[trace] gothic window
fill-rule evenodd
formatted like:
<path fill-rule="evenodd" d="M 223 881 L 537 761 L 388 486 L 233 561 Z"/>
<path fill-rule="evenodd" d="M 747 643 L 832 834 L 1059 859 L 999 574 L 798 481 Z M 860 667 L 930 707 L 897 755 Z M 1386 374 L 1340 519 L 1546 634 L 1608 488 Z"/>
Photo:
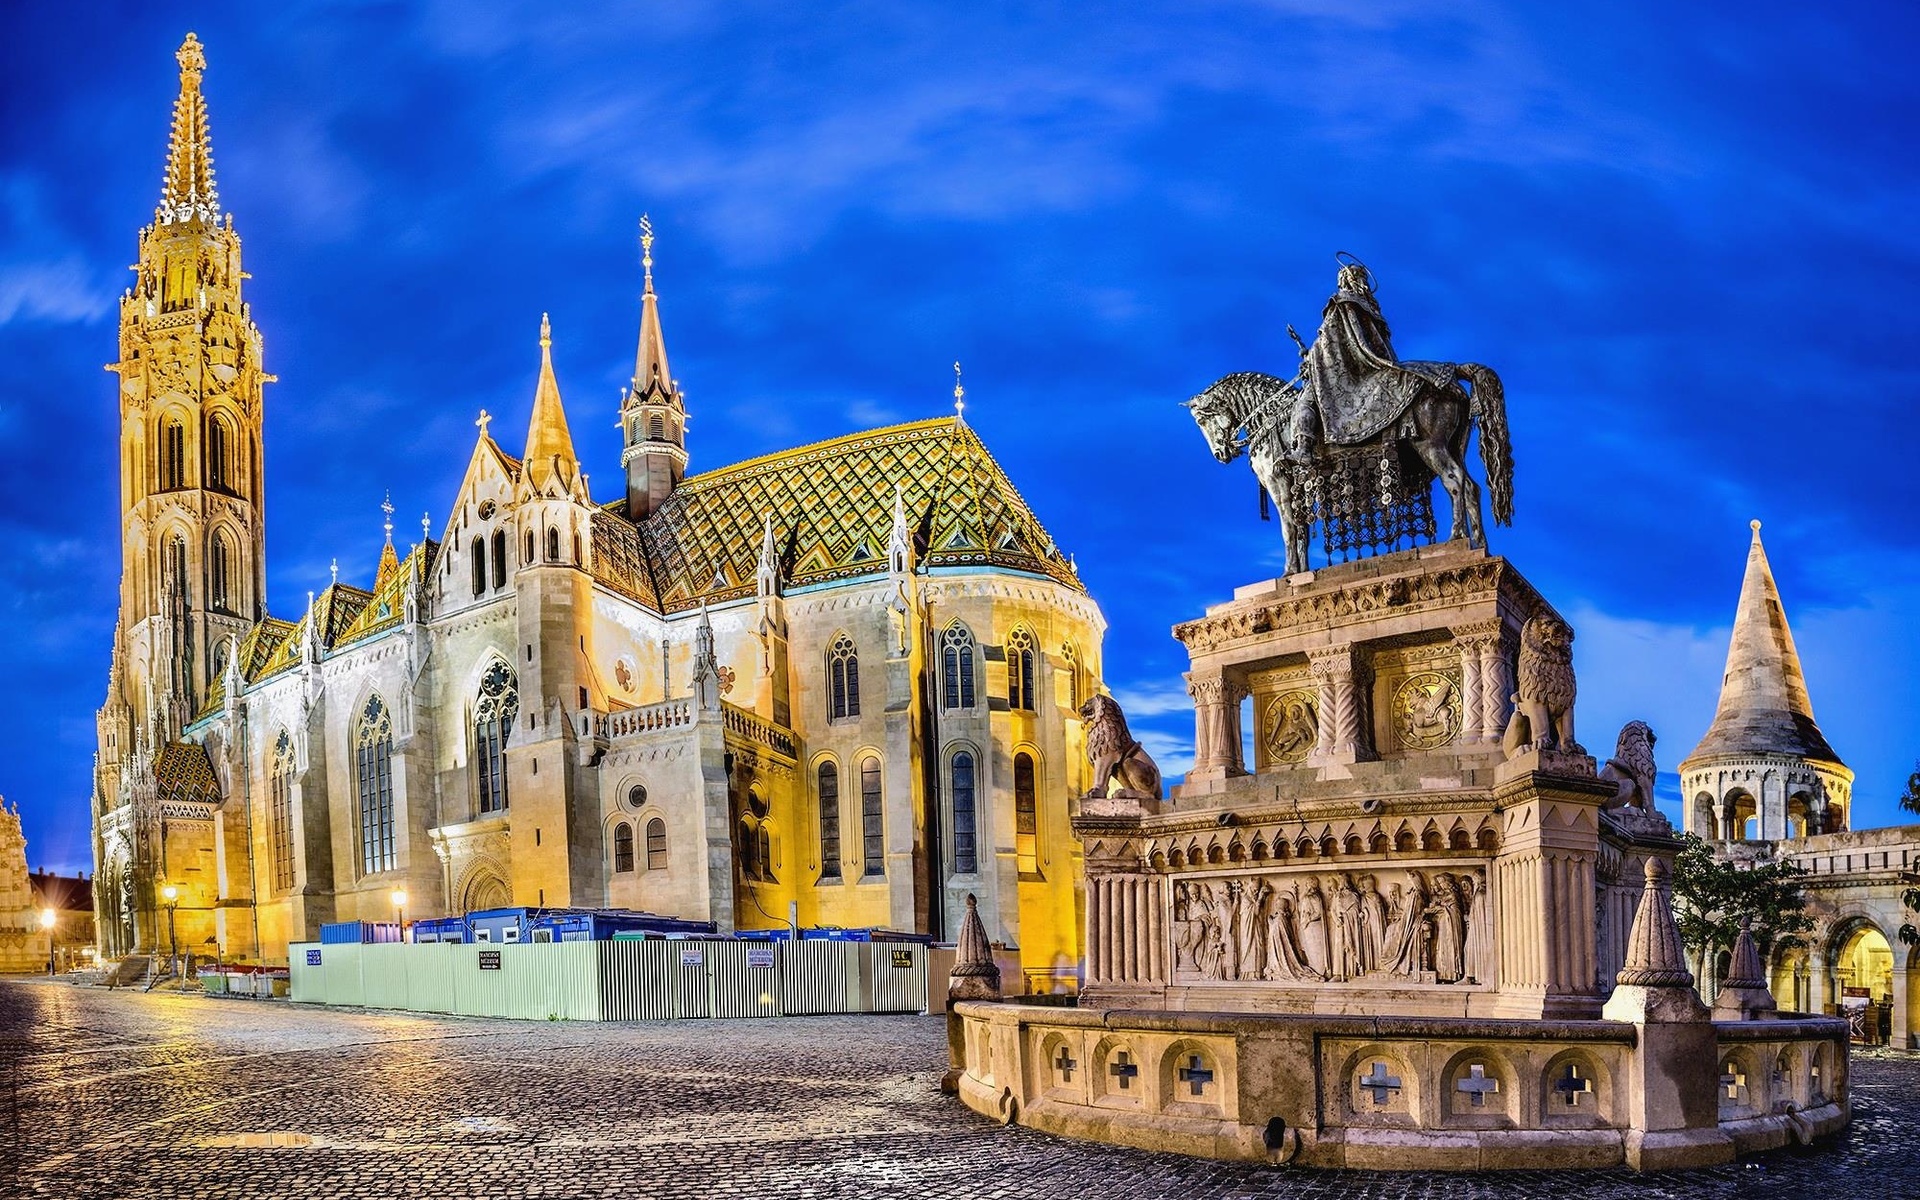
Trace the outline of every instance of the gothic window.
<path fill-rule="evenodd" d="M 1066 641 L 1062 648 L 1062 657 L 1068 677 L 1069 707 L 1077 713 L 1082 703 L 1080 667 L 1075 646 L 1071 641 Z"/>
<path fill-rule="evenodd" d="M 572 560 L 576 565 L 582 563 L 582 547 L 581 538 L 577 532 L 572 537 L 572 546 L 573 556 Z"/>
<path fill-rule="evenodd" d="M 881 762 L 877 757 L 869 756 L 862 761 L 860 771 L 863 875 L 868 877 L 883 876 L 885 871 Z"/>
<path fill-rule="evenodd" d="M 279 734 L 275 744 L 270 772 L 269 857 L 274 890 L 279 893 L 289 892 L 294 882 L 294 852 L 292 794 L 295 765 L 294 752 L 289 734 L 283 730 Z"/>
<path fill-rule="evenodd" d="M 369 698 L 360 718 L 356 741 L 356 775 L 362 875 L 391 870 L 397 866 L 394 802 L 391 765 L 392 739 L 390 713 L 377 695 Z"/>
<path fill-rule="evenodd" d="M 232 441 L 230 427 L 224 419 L 216 416 L 207 420 L 207 459 L 206 464 L 207 484 L 210 489 L 225 492 L 232 491 L 232 464 L 231 459 Z"/>
<path fill-rule="evenodd" d="M 977 870 L 977 854 L 974 758 L 970 752 L 962 751 L 953 756 L 950 769 L 952 821 L 954 854 L 953 869 L 956 874 L 971 874 Z"/>
<path fill-rule="evenodd" d="M 667 838 L 663 819 L 655 818 L 648 821 L 646 827 L 646 869 L 651 870 L 664 870 L 668 865 Z"/>
<path fill-rule="evenodd" d="M 623 821 L 616 826 L 614 839 L 613 862 L 614 873 L 631 873 L 635 867 L 633 827 L 628 823 Z"/>
<path fill-rule="evenodd" d="M 752 821 L 746 817 L 742 817 L 738 824 L 738 837 L 740 870 L 742 878 L 749 881 L 759 881 L 762 877 L 759 855 L 759 843 Z"/>
<path fill-rule="evenodd" d="M 191 603 L 189 586 L 186 543 L 184 535 L 176 534 L 170 544 L 168 570 L 169 580 L 176 604 L 189 607 Z"/>
<path fill-rule="evenodd" d="M 508 802 L 507 781 L 504 765 L 504 750 L 517 713 L 517 680 L 511 668 L 502 660 L 495 657 L 482 677 L 474 713 L 474 749 L 472 765 L 478 788 L 478 807 L 481 815 L 505 810 Z"/>
<path fill-rule="evenodd" d="M 558 561 L 560 557 L 560 545 L 559 530 L 550 526 L 547 531 L 546 546 L 546 556 L 548 561 Z"/>
<path fill-rule="evenodd" d="M 163 431 L 161 477 L 163 490 L 176 490 L 186 487 L 184 424 L 177 420 L 169 420 Z"/>
<path fill-rule="evenodd" d="M 535 535 L 530 529 L 525 535 L 524 560 L 525 564 L 532 564 L 535 559 Z"/>
<path fill-rule="evenodd" d="M 757 844 L 756 857 L 760 866 L 762 880 L 766 882 L 777 882 L 774 871 L 774 860 L 771 845 L 771 837 L 769 827 L 765 821 L 756 822 L 755 833 Z"/>
<path fill-rule="evenodd" d="M 821 764 L 817 773 L 818 814 L 820 833 L 821 879 L 839 879 L 842 873 L 841 858 L 838 773 L 836 764 L 830 761 Z"/>
<path fill-rule="evenodd" d="M 662 416 L 655 414 L 649 420 L 648 440 L 655 442 L 665 441 L 665 424 Z"/>
<path fill-rule="evenodd" d="M 485 561 L 486 551 L 485 540 L 481 537 L 475 537 L 472 542 L 471 551 L 472 585 L 474 597 L 479 597 L 484 593 L 486 585 L 486 565 Z"/>
<path fill-rule="evenodd" d="M 507 558 L 507 534 L 503 529 L 494 533 L 492 541 L 492 583 L 495 588 L 503 587 L 506 582 Z"/>
<path fill-rule="evenodd" d="M 1031 710 L 1035 709 L 1036 653 L 1034 638 L 1025 628 L 1019 628 L 1012 633 L 1006 644 L 1009 696 L 1009 707 L 1015 710 Z"/>
<path fill-rule="evenodd" d="M 975 644 L 972 634 L 965 626 L 956 621 L 947 626 L 942 635 L 942 692 L 943 706 L 948 709 L 975 707 Z"/>
<path fill-rule="evenodd" d="M 1037 850 L 1037 821 L 1034 759 L 1029 753 L 1021 752 L 1014 757 L 1015 822 L 1017 866 L 1022 877 L 1036 877 L 1039 873 Z"/>
<path fill-rule="evenodd" d="M 223 534 L 216 532 L 211 540 L 209 578 L 211 593 L 211 604 L 214 609 L 224 612 L 232 611 L 230 594 L 231 586 L 231 558 L 227 540 Z"/>
<path fill-rule="evenodd" d="M 857 651 L 851 638 L 842 632 L 832 642 L 828 656 L 829 719 L 839 719 L 858 716 L 860 711 Z"/>

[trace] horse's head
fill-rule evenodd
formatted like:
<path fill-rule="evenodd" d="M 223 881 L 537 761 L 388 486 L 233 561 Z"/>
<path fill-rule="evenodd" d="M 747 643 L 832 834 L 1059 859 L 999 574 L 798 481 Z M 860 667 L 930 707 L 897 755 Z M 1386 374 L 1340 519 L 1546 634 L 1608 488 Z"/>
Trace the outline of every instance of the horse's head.
<path fill-rule="evenodd" d="M 1215 385 L 1182 404 L 1191 412 L 1216 459 L 1222 463 L 1229 463 L 1244 450 L 1244 445 L 1234 436 L 1238 423 Z"/>

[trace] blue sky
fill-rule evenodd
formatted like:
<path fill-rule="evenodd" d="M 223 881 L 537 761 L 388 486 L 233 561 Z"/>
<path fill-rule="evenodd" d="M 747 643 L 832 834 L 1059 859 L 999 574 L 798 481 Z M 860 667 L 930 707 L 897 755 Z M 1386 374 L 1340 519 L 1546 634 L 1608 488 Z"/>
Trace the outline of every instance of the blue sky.
<path fill-rule="evenodd" d="M 693 470 L 950 407 L 951 362 L 965 363 L 970 418 L 1086 578 L 1108 616 L 1107 677 L 1168 769 L 1184 770 L 1192 729 L 1170 626 L 1281 566 L 1276 527 L 1259 521 L 1246 468 L 1218 466 L 1178 402 L 1228 370 L 1290 368 L 1284 324 L 1314 325 L 1342 248 L 1370 263 L 1403 356 L 1487 362 L 1504 375 L 1517 454 L 1517 525 L 1493 540 L 1577 626 L 1583 741 L 1604 749 L 1627 718 L 1650 720 L 1669 771 L 1710 721 L 1749 531 L 1760 517 L 1824 731 L 1858 774 L 1856 825 L 1885 824 L 1920 745 L 1913 419 L 1920 382 L 1913 313 L 1920 298 L 1920 83 L 1908 55 L 1920 18 L 1903 6 L 1304 3 L 1113 6 L 398 4 L 169 5 L 15 6 L 0 54 L 0 537 L 1 794 L 23 807 L 33 865 L 87 866 L 87 788 L 118 578 L 114 302 L 157 197 L 181 36 L 201 36 L 221 197 L 241 233 L 270 370 L 267 449 L 270 608 L 294 616 L 337 558 L 344 579 L 366 581 L 380 546 L 381 495 L 391 488 L 402 536 L 445 517 L 484 406 L 515 441 L 531 404 L 539 313 L 552 311 L 557 368 L 579 449 L 604 494 L 618 474 L 614 406 L 631 369 L 639 283 L 635 222 L 651 212 L 669 350 L 691 406 Z"/>

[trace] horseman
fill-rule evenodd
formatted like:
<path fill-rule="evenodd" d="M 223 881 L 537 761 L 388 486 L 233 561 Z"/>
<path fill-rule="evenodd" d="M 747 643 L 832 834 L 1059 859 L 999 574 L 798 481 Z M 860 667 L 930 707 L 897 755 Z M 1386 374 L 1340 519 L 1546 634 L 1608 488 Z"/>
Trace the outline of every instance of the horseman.
<path fill-rule="evenodd" d="M 1289 333 L 1300 348 L 1307 403 L 1299 407 L 1284 436 L 1288 457 L 1297 462 L 1307 462 L 1322 444 L 1353 445 L 1371 440 L 1404 414 L 1423 387 L 1449 384 L 1452 368 L 1447 364 L 1399 361 L 1392 345 L 1390 330 L 1380 310 L 1371 273 L 1356 257 L 1341 251 L 1335 292 L 1326 304 L 1319 333 L 1311 347 L 1304 346 L 1290 325 Z"/>

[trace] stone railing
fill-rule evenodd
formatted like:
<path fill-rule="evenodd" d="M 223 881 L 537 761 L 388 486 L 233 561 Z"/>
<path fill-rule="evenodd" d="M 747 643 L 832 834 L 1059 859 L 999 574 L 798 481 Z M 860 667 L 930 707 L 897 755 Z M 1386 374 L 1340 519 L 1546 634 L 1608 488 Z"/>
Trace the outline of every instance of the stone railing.
<path fill-rule="evenodd" d="M 1339 1168 L 1418 1169 L 1585 1168 L 1642 1164 L 1640 1147 L 1679 1141 L 1678 1165 L 1710 1162 L 1836 1132 L 1847 1121 L 1847 1044 L 1843 1023 L 1815 1018 L 1697 1024 L 1698 1055 L 1649 1058 L 1635 1025 L 1609 1020 L 1543 1021 L 1067 1009 L 1005 1002 L 960 1004 L 960 1098 L 977 1112 L 1068 1136 L 1209 1157 Z M 1647 1131 L 1636 1081 L 1647 1071 L 1706 1101 L 1705 1126 Z"/>
<path fill-rule="evenodd" d="M 795 757 L 795 745 L 790 732 L 758 717 L 745 709 L 723 701 L 722 714 L 724 727 L 727 731 L 771 750 L 790 759 Z"/>
<path fill-rule="evenodd" d="M 692 726 L 694 718 L 693 703 L 688 697 L 664 701 L 611 713 L 600 719 L 600 732 L 603 737 L 615 739 Z"/>

